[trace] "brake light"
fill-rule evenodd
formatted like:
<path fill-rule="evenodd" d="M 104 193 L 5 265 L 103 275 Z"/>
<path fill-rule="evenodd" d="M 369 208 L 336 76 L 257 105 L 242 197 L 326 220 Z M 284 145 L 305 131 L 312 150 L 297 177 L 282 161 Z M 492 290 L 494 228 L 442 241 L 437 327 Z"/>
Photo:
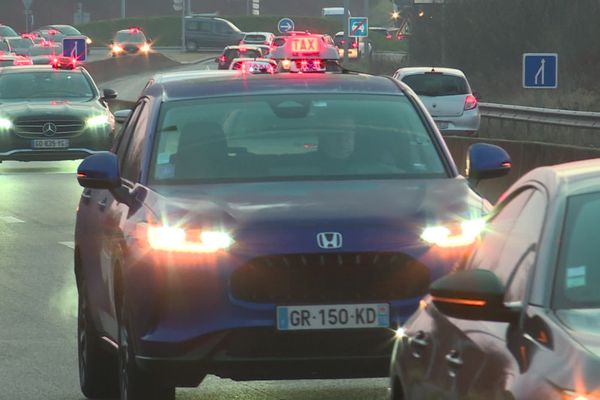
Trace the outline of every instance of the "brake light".
<path fill-rule="evenodd" d="M 247 51 L 247 48 L 243 47 L 240 47 L 239 50 L 239 52 L 243 53 Z"/>
<path fill-rule="evenodd" d="M 31 59 L 27 57 L 22 56 L 18 56 L 15 58 L 14 65 L 18 66 L 23 65 L 32 65 L 33 63 Z"/>
<path fill-rule="evenodd" d="M 392 34 L 391 33 L 387 33 L 386 35 L 386 39 L 392 39 Z"/>
<path fill-rule="evenodd" d="M 227 59 L 226 56 L 223 55 L 219 57 L 219 62 L 221 63 L 225 63 Z"/>
<path fill-rule="evenodd" d="M 129 32 L 133 34 L 134 33 L 140 33 L 141 31 L 139 27 L 130 27 L 129 30 Z"/>
<path fill-rule="evenodd" d="M 478 104 L 477 99 L 472 95 L 467 95 L 465 100 L 464 109 L 465 110 L 471 110 L 476 108 Z"/>
<path fill-rule="evenodd" d="M 320 69 L 321 69 L 321 61 L 319 60 L 314 60 L 313 63 L 315 67 L 315 68 Z"/>
<path fill-rule="evenodd" d="M 356 49 L 357 47 L 358 49 L 358 43 L 355 41 L 353 41 L 352 46 L 352 48 Z"/>
<path fill-rule="evenodd" d="M 77 64 L 77 60 L 76 58 L 64 57 L 55 57 L 52 61 L 51 65 L 55 69 L 75 69 Z"/>

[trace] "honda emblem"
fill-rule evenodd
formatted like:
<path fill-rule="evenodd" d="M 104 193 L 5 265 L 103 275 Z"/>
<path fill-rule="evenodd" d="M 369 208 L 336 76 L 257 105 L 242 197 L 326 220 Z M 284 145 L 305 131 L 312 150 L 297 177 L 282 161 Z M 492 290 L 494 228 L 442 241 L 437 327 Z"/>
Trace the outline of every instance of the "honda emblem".
<path fill-rule="evenodd" d="M 341 234 L 337 232 L 323 232 L 318 234 L 317 235 L 317 243 L 320 248 L 325 249 L 336 249 L 341 248 L 343 243 L 343 239 Z"/>

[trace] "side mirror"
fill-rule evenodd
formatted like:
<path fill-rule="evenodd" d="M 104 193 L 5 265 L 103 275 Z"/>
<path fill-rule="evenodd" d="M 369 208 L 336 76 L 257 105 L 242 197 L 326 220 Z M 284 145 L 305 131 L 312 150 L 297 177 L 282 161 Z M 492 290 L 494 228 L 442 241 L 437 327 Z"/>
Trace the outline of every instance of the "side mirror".
<path fill-rule="evenodd" d="M 103 99 L 108 100 L 114 99 L 117 98 L 118 94 L 115 90 L 111 89 L 103 89 Z"/>
<path fill-rule="evenodd" d="M 108 152 L 99 152 L 84 159 L 79 166 L 77 170 L 77 179 L 80 185 L 86 188 L 99 189 L 115 189 L 121 187 L 121 181 L 117 157 L 114 153 Z"/>
<path fill-rule="evenodd" d="M 119 110 L 114 113 L 115 121 L 120 124 L 122 124 L 126 122 L 130 115 L 132 111 L 133 110 L 128 109 L 126 110 Z"/>
<path fill-rule="evenodd" d="M 503 322 L 514 322 L 518 316 L 518 310 L 509 308 L 504 305 L 504 287 L 500 280 L 493 272 L 488 270 L 476 269 L 472 270 L 460 271 L 443 277 L 432 283 L 430 290 L 432 302 L 440 312 L 450 317 L 471 320 L 477 320 Z"/>
<path fill-rule="evenodd" d="M 512 166 L 512 162 L 508 153 L 502 148 L 498 146 L 484 143 L 476 143 L 469 147 L 466 165 L 467 165 L 466 172 L 467 177 L 471 180 L 478 181 L 482 179 L 486 179 L 504 176 L 510 172 Z"/>

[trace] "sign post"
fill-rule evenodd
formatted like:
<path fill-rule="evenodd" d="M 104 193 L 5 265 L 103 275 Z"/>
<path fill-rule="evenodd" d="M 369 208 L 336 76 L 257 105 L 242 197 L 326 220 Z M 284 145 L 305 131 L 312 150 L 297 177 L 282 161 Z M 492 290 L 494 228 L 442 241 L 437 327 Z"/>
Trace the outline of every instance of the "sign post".
<path fill-rule="evenodd" d="M 523 84 L 523 88 L 530 89 L 556 89 L 558 86 L 558 54 L 554 53 L 525 53 L 523 56 L 523 76 L 522 80 Z"/>
<path fill-rule="evenodd" d="M 293 31 L 295 27 L 294 21 L 292 19 L 288 18 L 283 18 L 278 21 L 278 31 L 281 33 L 287 33 L 285 32 Z"/>
<path fill-rule="evenodd" d="M 74 58 L 78 61 L 85 61 L 87 53 L 87 43 L 85 37 L 65 37 L 62 42 L 63 48 L 63 56 L 65 57 Z"/>

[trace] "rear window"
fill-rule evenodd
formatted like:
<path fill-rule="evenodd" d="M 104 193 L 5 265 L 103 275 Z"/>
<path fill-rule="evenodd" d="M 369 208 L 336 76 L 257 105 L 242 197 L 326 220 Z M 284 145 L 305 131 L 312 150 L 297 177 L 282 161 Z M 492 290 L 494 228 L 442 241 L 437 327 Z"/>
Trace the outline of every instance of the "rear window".
<path fill-rule="evenodd" d="M 12 47 L 17 48 L 28 48 L 33 46 L 33 41 L 29 39 L 8 39 L 9 42 Z"/>
<path fill-rule="evenodd" d="M 150 179 L 151 184 L 175 184 L 201 182 L 348 179 L 390 179 L 439 178 L 447 176 L 442 159 L 435 143 L 411 102 L 405 96 L 341 94 L 303 94 L 259 95 L 174 101 L 163 104 L 157 130 Z"/>
<path fill-rule="evenodd" d="M 266 40 L 266 36 L 264 35 L 257 34 L 253 34 L 251 35 L 247 35 L 244 37 L 244 41 L 249 42 L 265 42 Z"/>
<path fill-rule="evenodd" d="M 259 58 L 261 57 L 261 53 L 257 50 L 253 49 L 248 49 L 244 51 L 241 51 L 237 49 L 230 49 L 225 51 L 225 56 L 228 60 L 232 60 L 236 58 Z"/>
<path fill-rule="evenodd" d="M 136 33 L 132 33 L 128 31 L 123 31 L 125 32 L 117 32 L 115 40 L 118 42 L 122 42 L 141 43 L 146 42 L 146 38 L 144 34 L 142 32 Z"/>
<path fill-rule="evenodd" d="M 0 37 L 13 37 L 18 36 L 17 32 L 16 32 L 11 28 L 7 26 L 0 26 Z"/>
<path fill-rule="evenodd" d="M 285 43 L 285 38 L 278 37 L 280 38 L 275 38 L 273 41 L 273 46 L 279 47 L 284 45 Z"/>
<path fill-rule="evenodd" d="M 417 94 L 421 96 L 445 96 L 469 94 L 470 90 L 466 80 L 462 77 L 438 73 L 427 73 L 423 74 L 408 75 L 401 80 L 408 85 Z"/>

